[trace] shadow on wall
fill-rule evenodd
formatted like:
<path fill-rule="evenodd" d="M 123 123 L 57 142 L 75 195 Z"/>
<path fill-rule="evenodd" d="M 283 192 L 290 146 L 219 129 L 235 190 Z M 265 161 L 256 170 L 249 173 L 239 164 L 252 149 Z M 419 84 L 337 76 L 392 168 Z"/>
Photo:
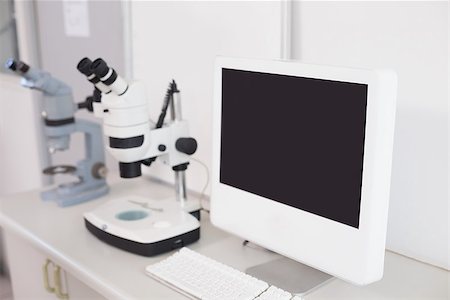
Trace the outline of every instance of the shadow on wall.
<path fill-rule="evenodd" d="M 8 274 L 8 269 L 6 263 L 5 253 L 3 237 L 3 230 L 0 226 L 0 277 Z"/>
<path fill-rule="evenodd" d="M 387 242 L 387 247 L 391 250 L 439 266 L 449 269 L 448 253 L 450 253 L 449 228 L 446 223 L 449 217 L 448 189 L 448 139 L 449 135 L 448 126 L 448 111 L 429 110 L 400 107 L 397 110 L 392 171 L 391 193 Z M 399 222 L 399 218 L 406 220 L 413 218 L 414 227 L 410 227 L 411 222 Z M 410 208 L 418 210 L 421 214 L 410 215 Z M 429 245 L 435 245 L 434 250 L 430 251 Z M 432 235 L 428 233 L 430 228 L 434 228 Z M 441 209 L 444 205 L 448 209 Z M 397 239 L 400 235 L 403 239 Z"/>

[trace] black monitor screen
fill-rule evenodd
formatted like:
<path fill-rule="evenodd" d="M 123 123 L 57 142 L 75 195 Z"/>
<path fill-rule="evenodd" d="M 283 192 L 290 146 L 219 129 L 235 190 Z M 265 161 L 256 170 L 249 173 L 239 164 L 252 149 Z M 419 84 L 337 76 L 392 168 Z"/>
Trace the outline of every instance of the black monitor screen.
<path fill-rule="evenodd" d="M 367 97 L 368 86 L 364 84 L 255 72 L 229 69 L 222 69 L 222 104 L 220 182 L 225 184 L 359 229 L 359 223 L 364 147 Z M 256 206 L 254 213 L 259 213 Z"/>

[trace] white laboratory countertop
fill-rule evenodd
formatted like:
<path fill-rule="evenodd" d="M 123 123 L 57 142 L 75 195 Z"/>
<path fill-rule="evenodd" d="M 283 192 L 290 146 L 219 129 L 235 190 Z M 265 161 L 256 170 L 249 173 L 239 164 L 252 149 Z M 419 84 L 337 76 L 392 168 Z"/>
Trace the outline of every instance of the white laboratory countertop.
<path fill-rule="evenodd" d="M 166 185 L 142 177 L 137 179 L 125 180 L 112 179 L 111 190 L 108 195 L 99 199 L 67 208 L 60 208 L 55 203 L 41 201 L 39 191 L 35 191 L 0 197 L 0 225 L 5 229 L 25 239 L 53 259 L 57 264 L 99 293 L 109 299 L 186 299 L 184 296 L 148 277 L 144 271 L 145 267 L 169 256 L 172 252 L 154 257 L 143 257 L 120 250 L 102 242 L 86 230 L 82 215 L 108 200 L 118 197 L 134 194 L 145 196 L 154 199 L 162 199 L 174 196 L 174 191 Z M 368 286 L 358 287 L 336 279 L 307 296 L 306 300 L 313 299 L 449 299 L 450 272 L 386 251 L 385 272 L 383 280 Z M 243 271 L 248 267 L 275 259 L 276 255 L 258 248 L 242 246 L 242 240 L 226 233 L 212 226 L 207 213 L 202 213 L 201 240 L 187 247 Z"/>

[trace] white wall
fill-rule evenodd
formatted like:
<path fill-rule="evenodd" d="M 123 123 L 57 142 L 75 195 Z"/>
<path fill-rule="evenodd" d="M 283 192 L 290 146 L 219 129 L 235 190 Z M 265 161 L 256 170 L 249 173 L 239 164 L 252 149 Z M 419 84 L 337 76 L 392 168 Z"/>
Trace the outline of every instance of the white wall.
<path fill-rule="evenodd" d="M 41 164 L 38 146 L 38 130 L 35 126 L 35 117 L 32 92 L 21 87 L 18 78 L 12 76 L 0 74 L 0 182 L 0 194 L 7 194 L 37 188 L 41 186 Z"/>
<path fill-rule="evenodd" d="M 355 66 L 373 68 L 392 68 L 397 72 L 399 77 L 397 118 L 393 161 L 392 182 L 387 244 L 389 249 L 448 269 L 450 252 L 448 234 L 449 227 L 448 168 L 448 35 L 448 4 L 444 2 L 304 2 L 296 2 L 294 6 L 293 41 L 293 52 L 294 58 L 313 63 Z"/>
<path fill-rule="evenodd" d="M 37 23 L 37 29 L 39 37 L 41 68 L 49 72 L 54 76 L 70 85 L 73 89 L 74 101 L 78 103 L 84 101 L 86 96 L 92 95 L 93 87 L 76 68 L 77 64 L 83 57 L 87 56 L 94 60 L 99 57 L 103 58 L 122 75 L 125 69 L 123 33 L 122 4 L 120 1 L 87 1 L 88 11 L 89 36 L 84 37 L 67 35 L 64 26 L 63 1 L 36 1 Z M 58 152 L 51 157 L 53 165 L 60 164 L 73 164 L 84 158 L 84 136 L 80 133 L 72 135 L 70 148 L 62 152 Z M 76 117 L 90 120 L 99 123 L 102 122 L 85 110 L 77 111 Z M 106 152 L 107 165 L 110 170 L 118 170 L 118 163 Z M 74 181 L 73 177 L 67 176 L 59 176 L 57 181 Z"/>
<path fill-rule="evenodd" d="M 42 142 L 39 138 L 42 132 L 42 127 L 39 122 L 40 116 L 36 114 L 37 101 L 39 97 L 36 93 L 21 87 L 18 78 L 9 74 L 0 74 L 0 191 L 0 195 L 20 192 L 41 187 L 43 183 L 41 175 L 42 166 L 47 163 L 47 155 L 43 152 Z M 18 42 L 20 58 L 33 63 L 38 63 L 34 27 L 34 11 L 32 2 L 15 1 L 15 12 Z M 3 253 L 2 232 L 0 227 L 0 272 L 8 269 L 3 267 Z"/>
<path fill-rule="evenodd" d="M 210 166 L 211 156 L 211 139 L 213 80 L 214 58 L 218 55 L 279 59 L 281 54 L 281 6 L 279 2 L 176 2 L 168 1 L 166 2 L 133 2 L 131 7 L 133 40 L 133 63 L 134 77 L 142 80 L 146 84 L 152 113 L 152 119 L 157 120 L 169 81 L 174 78 L 177 82 L 181 91 L 183 117 L 189 121 L 191 133 L 199 142 L 199 148 L 195 156 Z M 205 170 L 193 160 L 187 172 L 188 189 L 201 191 L 206 181 Z M 172 169 L 156 162 L 147 172 L 168 181 L 174 181 Z"/>
<path fill-rule="evenodd" d="M 311 63 L 377 68 L 393 68 L 399 74 L 399 92 L 393 168 L 388 240 L 388 249 L 449 269 L 448 178 L 448 90 L 448 3 L 442 2 L 295 2 L 293 8 L 292 57 Z M 132 13 L 134 74 L 146 83 L 154 112 L 152 116 L 156 120 L 167 83 L 172 77 L 178 80 L 184 103 L 184 115 L 191 123 L 193 135 L 199 138 L 200 146 L 197 156 L 209 164 L 210 160 L 212 73 L 212 61 L 215 54 L 255 57 L 277 58 L 280 54 L 279 47 L 280 38 L 279 9 L 277 2 L 224 3 L 196 2 L 160 2 L 144 3 L 132 3 Z M 192 164 L 188 180 L 189 188 L 200 191 L 204 178 L 203 171 Z M 148 171 L 169 181 L 172 177 L 171 171 L 159 166 Z"/>
<path fill-rule="evenodd" d="M 9 72 L 0 74 L 0 189 L 0 195 L 18 192 L 41 187 L 43 183 L 41 175 L 42 166 L 46 163 L 46 156 L 42 149 L 42 142 L 39 138 L 43 128 L 39 124 L 40 115 L 35 113 L 38 98 L 38 94 L 20 86 L 20 79 Z M 19 54 L 21 59 L 34 63 L 38 62 L 35 39 L 33 3 L 17 1 L 15 5 L 15 12 Z M 0 67 L 5 63 L 1 62 Z"/>

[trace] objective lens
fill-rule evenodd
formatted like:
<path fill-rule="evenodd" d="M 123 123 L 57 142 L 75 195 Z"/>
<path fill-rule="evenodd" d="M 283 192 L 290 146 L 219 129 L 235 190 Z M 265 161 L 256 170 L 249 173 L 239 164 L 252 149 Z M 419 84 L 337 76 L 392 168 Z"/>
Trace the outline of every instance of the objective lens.
<path fill-rule="evenodd" d="M 141 176 L 141 163 L 142 162 L 139 161 L 135 162 L 127 163 L 119 162 L 119 166 L 120 176 L 122 178 L 133 178 Z"/>

